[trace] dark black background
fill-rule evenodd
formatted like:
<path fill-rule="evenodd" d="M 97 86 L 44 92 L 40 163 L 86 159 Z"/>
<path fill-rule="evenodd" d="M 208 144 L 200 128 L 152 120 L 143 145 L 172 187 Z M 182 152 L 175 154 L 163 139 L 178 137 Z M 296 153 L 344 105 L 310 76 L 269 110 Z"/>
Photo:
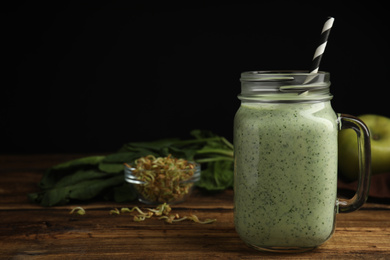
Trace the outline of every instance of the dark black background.
<path fill-rule="evenodd" d="M 335 111 L 352 114 L 374 113 L 390 116 L 388 72 L 389 49 L 388 32 L 389 19 L 384 2 L 375 5 L 374 1 L 338 2 L 320 1 L 310 4 L 293 1 L 258 1 L 254 4 L 205 4 L 201 2 L 170 5 L 162 1 L 157 5 L 146 1 L 102 2 L 43 2 L 29 1 L 1 7 L 1 30 L 2 54 L 0 118 L 0 153 L 110 152 L 117 150 L 124 143 L 130 141 L 145 141 L 168 137 L 186 137 L 192 128 L 209 129 L 232 140 L 233 117 L 239 105 L 237 95 L 240 91 L 239 73 L 250 70 L 289 69 L 308 69 L 324 22 L 329 15 L 336 18 L 320 68 L 331 73 L 331 91 L 335 96 L 332 102 Z"/>

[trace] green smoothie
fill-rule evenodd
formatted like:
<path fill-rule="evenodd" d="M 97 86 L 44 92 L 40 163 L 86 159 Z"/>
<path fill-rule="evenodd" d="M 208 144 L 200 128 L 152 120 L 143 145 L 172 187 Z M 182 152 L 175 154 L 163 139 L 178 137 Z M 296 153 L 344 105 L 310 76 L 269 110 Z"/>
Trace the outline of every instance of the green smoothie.
<path fill-rule="evenodd" d="M 236 229 L 242 240 L 252 247 L 261 248 L 293 247 L 306 248 L 312 248 L 320 245 L 330 238 L 334 230 L 337 188 L 337 117 L 331 106 L 330 101 L 309 103 L 277 103 L 243 102 L 235 117 L 234 128 L 235 168 L 235 180 L 234 193 L 235 207 L 234 216 Z"/>

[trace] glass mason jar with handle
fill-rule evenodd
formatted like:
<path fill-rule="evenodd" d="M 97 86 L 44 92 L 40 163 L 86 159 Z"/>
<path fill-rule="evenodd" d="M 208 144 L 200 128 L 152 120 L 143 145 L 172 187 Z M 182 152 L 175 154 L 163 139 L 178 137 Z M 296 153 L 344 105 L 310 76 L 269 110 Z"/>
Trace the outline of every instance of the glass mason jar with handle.
<path fill-rule="evenodd" d="M 335 217 L 337 213 L 351 212 L 361 207 L 367 199 L 370 182 L 370 166 L 371 160 L 369 130 L 362 121 L 350 115 L 336 114 L 331 106 L 332 95 L 329 91 L 330 75 L 326 71 L 313 74 L 297 71 L 253 71 L 241 73 L 241 93 L 238 97 L 242 103 L 235 116 L 234 123 L 234 155 L 235 159 L 234 182 L 234 220 L 236 230 L 243 241 L 249 246 L 259 250 L 282 252 L 302 252 L 318 247 L 331 237 L 335 228 Z M 357 133 L 360 162 L 360 177 L 357 191 L 354 197 L 348 200 L 337 199 L 337 172 L 338 130 L 352 127 Z"/>

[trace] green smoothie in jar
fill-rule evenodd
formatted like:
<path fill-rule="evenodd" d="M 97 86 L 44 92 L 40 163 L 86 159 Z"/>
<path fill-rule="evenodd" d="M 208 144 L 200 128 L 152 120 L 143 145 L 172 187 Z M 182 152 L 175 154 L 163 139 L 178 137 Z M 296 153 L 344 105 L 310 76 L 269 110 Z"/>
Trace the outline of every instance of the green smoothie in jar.
<path fill-rule="evenodd" d="M 337 135 L 336 116 L 331 107 L 329 101 L 325 103 L 306 103 L 299 106 L 288 104 L 262 104 L 250 103 L 242 105 L 236 115 L 236 122 L 234 138 L 236 170 L 242 174 L 236 176 L 235 183 L 236 202 L 235 213 L 235 223 L 237 231 L 247 243 L 263 247 L 276 246 L 313 247 L 326 241 L 332 233 L 334 228 L 334 214 L 336 199 L 337 177 Z"/>
<path fill-rule="evenodd" d="M 283 252 L 298 252 L 312 249 L 322 244 L 332 236 L 335 226 L 335 216 L 338 209 L 337 190 L 337 153 L 338 147 L 337 138 L 341 120 L 345 120 L 343 116 L 338 116 L 333 110 L 330 103 L 332 96 L 329 91 L 330 82 L 328 73 L 320 72 L 313 75 L 302 72 L 246 72 L 241 75 L 242 89 L 240 96 L 241 105 L 234 118 L 234 155 L 235 159 L 234 202 L 234 219 L 236 230 L 243 241 L 254 249 Z M 348 207 L 348 211 L 354 211 L 358 206 L 352 209 Z"/>

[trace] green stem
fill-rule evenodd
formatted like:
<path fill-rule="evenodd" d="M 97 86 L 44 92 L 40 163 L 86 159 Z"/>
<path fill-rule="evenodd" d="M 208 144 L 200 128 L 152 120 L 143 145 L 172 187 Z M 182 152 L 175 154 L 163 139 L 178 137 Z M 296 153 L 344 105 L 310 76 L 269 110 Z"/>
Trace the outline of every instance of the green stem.
<path fill-rule="evenodd" d="M 191 144 L 202 143 L 210 141 L 216 141 L 220 140 L 220 137 L 212 137 L 208 138 L 195 139 L 185 140 L 180 140 L 176 142 L 172 143 L 175 145 L 187 145 Z"/>
<path fill-rule="evenodd" d="M 230 148 L 233 150 L 234 148 L 233 144 L 229 142 L 226 138 L 222 137 L 222 141 Z"/>
<path fill-rule="evenodd" d="M 229 157 L 216 157 L 212 158 L 211 157 L 207 158 L 203 158 L 194 160 L 198 163 L 205 163 L 218 161 L 222 161 L 224 160 L 229 161 L 233 161 L 233 158 Z"/>
<path fill-rule="evenodd" d="M 204 148 L 206 149 L 199 150 L 195 153 L 198 154 L 218 154 L 227 156 L 232 157 L 233 157 L 233 151 L 224 149 L 216 149 Z"/>

